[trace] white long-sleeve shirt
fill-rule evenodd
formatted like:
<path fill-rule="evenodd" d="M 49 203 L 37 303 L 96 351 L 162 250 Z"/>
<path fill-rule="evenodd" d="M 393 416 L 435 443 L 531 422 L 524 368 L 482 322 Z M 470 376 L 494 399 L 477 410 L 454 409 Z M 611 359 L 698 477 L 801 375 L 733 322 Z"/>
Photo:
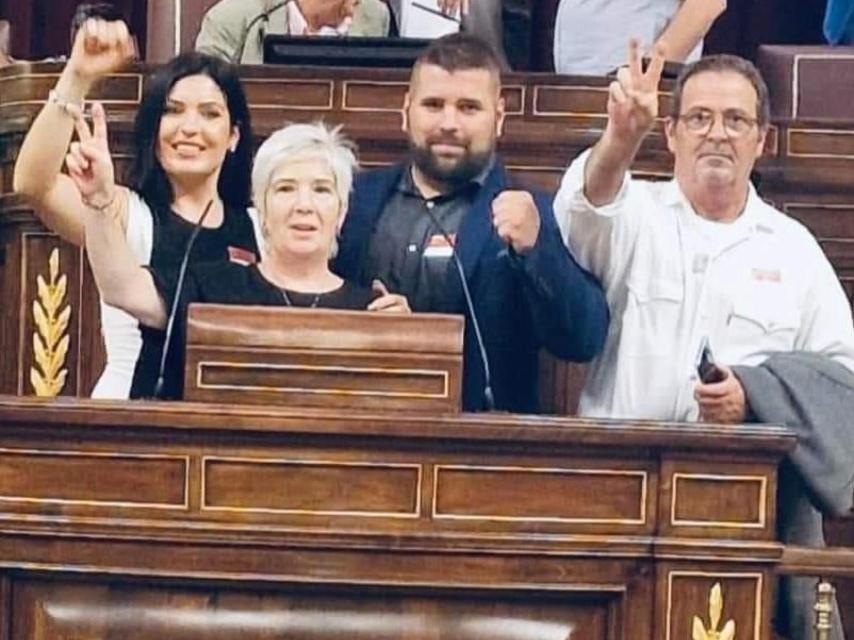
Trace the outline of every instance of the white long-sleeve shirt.
<path fill-rule="evenodd" d="M 611 324 L 604 350 L 590 366 L 579 409 L 581 416 L 690 420 L 698 418 L 698 408 L 692 392 L 697 383 L 696 360 L 703 337 L 708 338 L 717 363 L 729 365 L 758 365 L 772 353 L 799 350 L 823 353 L 854 371 L 854 330 L 851 308 L 834 271 L 811 233 L 802 225 L 762 201 L 750 186 L 745 211 L 732 223 L 714 223 L 698 216 L 675 181 L 653 182 L 631 179 L 628 175 L 612 204 L 594 207 L 583 194 L 586 153 L 578 157 L 567 170 L 553 206 L 565 241 L 579 263 L 601 280 L 611 310 Z"/>

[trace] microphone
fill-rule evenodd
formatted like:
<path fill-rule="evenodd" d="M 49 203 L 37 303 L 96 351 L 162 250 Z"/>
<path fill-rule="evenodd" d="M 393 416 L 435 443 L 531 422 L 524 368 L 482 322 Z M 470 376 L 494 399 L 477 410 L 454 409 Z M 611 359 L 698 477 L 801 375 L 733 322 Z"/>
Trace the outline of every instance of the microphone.
<path fill-rule="evenodd" d="M 180 266 L 175 292 L 165 331 L 165 340 L 158 370 L 158 375 L 153 394 L 155 399 L 161 399 L 165 382 L 165 368 L 170 344 L 180 299 L 191 252 L 197 237 L 202 228 L 203 223 L 214 203 L 211 199 L 206 206 L 199 220 L 195 225 L 185 248 Z"/>
<path fill-rule="evenodd" d="M 492 411 L 496 408 L 491 384 L 491 374 L 487 354 L 478 319 L 465 276 L 464 270 L 454 243 L 450 236 L 434 213 L 429 207 L 424 207 L 431 221 L 451 248 L 452 257 L 462 288 L 466 305 L 472 324 L 480 355 L 484 373 L 484 384 L 483 395 L 487 411 Z"/>
<path fill-rule="evenodd" d="M 275 4 L 269 9 L 253 17 L 244 28 L 240 43 L 233 60 L 230 61 L 235 64 L 239 64 L 244 51 L 249 33 L 254 25 L 261 20 L 267 20 L 272 13 L 288 4 L 294 0 L 285 0 Z"/>

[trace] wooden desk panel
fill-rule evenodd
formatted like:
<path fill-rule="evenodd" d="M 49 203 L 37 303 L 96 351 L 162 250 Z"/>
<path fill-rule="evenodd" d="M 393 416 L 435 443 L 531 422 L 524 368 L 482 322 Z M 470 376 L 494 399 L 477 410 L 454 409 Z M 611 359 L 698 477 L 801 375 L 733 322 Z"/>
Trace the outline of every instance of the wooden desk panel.
<path fill-rule="evenodd" d="M 9 622 L 15 640 L 65 637 L 150 639 L 155 638 L 513 638 L 590 638 L 643 640 L 684 637 L 695 615 L 708 622 L 708 600 L 715 583 L 721 585 L 725 619 L 734 619 L 742 639 L 769 640 L 770 586 L 783 549 L 774 538 L 773 492 L 777 462 L 795 443 L 788 431 L 767 426 L 719 429 L 709 425 L 624 424 L 493 414 L 447 416 L 237 407 L 188 403 L 53 401 L 0 397 L 0 571 L 7 598 L 0 598 L 0 617 Z M 743 507 L 693 490 L 670 492 L 686 469 L 702 469 L 713 464 L 721 477 L 742 478 L 747 468 L 769 488 L 758 508 L 767 516 L 762 527 L 748 530 L 693 523 L 689 533 L 668 529 L 669 513 L 660 507 L 672 499 L 679 514 L 701 501 L 710 521 L 744 518 Z"/>

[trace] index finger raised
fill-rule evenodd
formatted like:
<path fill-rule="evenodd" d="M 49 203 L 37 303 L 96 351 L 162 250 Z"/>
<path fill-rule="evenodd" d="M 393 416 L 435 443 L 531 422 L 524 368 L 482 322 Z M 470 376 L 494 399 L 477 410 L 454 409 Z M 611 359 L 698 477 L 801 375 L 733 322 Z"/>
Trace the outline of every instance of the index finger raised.
<path fill-rule="evenodd" d="M 108 135 L 105 110 L 100 102 L 95 102 L 92 106 L 91 110 L 93 123 L 93 137 L 98 140 L 106 143 L 108 139 Z"/>
<path fill-rule="evenodd" d="M 78 136 L 78 139 L 82 142 L 86 142 L 92 139 L 92 133 L 87 122 L 86 123 L 83 111 L 76 105 L 68 104 L 67 109 L 74 119 L 74 126 Z"/>

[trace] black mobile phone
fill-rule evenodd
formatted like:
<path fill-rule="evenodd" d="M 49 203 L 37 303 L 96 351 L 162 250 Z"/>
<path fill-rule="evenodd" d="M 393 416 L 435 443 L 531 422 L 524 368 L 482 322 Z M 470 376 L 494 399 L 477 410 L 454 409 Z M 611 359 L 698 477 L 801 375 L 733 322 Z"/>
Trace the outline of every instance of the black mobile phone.
<path fill-rule="evenodd" d="M 708 341 L 704 339 L 702 343 L 700 352 L 698 356 L 697 365 L 697 373 L 700 379 L 704 383 L 715 383 L 723 381 L 725 377 L 724 373 L 715 363 Z"/>

